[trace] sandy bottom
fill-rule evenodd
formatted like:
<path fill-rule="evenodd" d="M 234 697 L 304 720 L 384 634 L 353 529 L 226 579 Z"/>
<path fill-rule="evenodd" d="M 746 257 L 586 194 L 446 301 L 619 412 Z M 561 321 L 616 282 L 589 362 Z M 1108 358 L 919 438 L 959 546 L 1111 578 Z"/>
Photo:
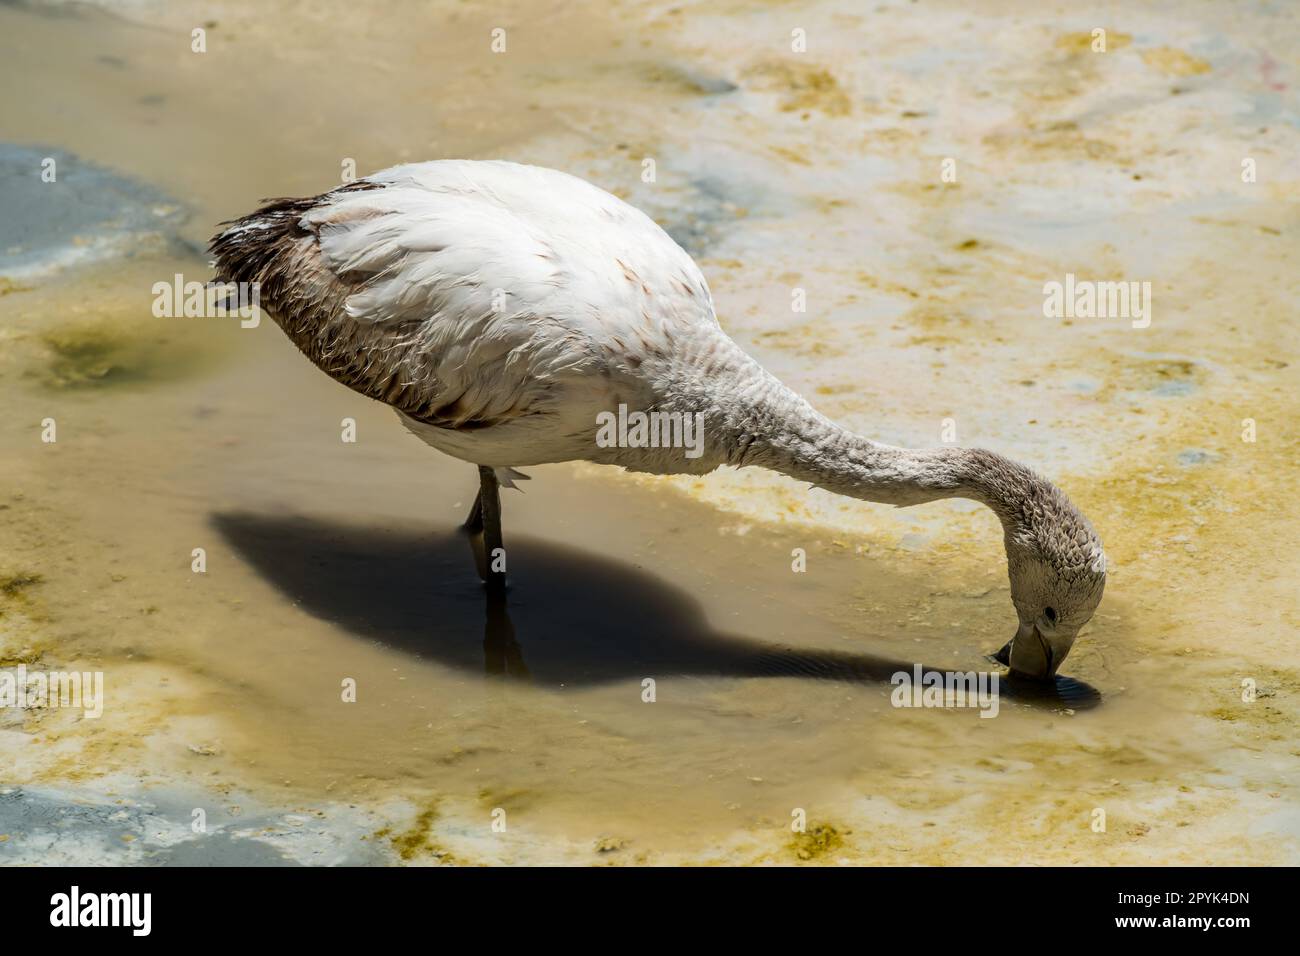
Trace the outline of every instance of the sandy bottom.
<path fill-rule="evenodd" d="M 0 7 L 0 81 L 0 129 L 0 140 L 54 146 L 145 182 L 189 209 L 172 242 L 46 274 L 0 271 L 0 664 L 104 672 L 107 703 L 99 720 L 61 709 L 0 710 L 0 861 L 216 862 L 1258 863 L 1299 862 L 1296 506 L 1298 146 L 1295 15 L 1167 3 L 1086 23 L 1046 8 L 976 21 L 958 5 L 886 4 L 868 18 L 821 4 L 795 14 L 599 5 L 498 17 L 453 3 L 373 17 L 334 2 L 275 14 L 245 2 L 49 15 Z M 152 316 L 153 282 L 208 275 L 200 247 L 215 225 L 266 196 L 322 192 L 351 157 L 362 174 L 400 161 L 456 155 L 514 158 L 572 170 L 650 210 L 703 264 L 725 328 L 772 369 L 846 426 L 900 445 L 937 445 L 950 418 L 960 443 L 993 447 L 1053 475 L 1098 526 L 1113 566 L 1105 600 L 1065 666 L 1076 688 L 1041 696 L 1006 687 L 999 712 L 891 707 L 889 675 L 914 666 L 980 671 L 1014 629 L 998 526 L 990 513 L 953 502 L 902 512 L 841 500 L 759 472 L 663 481 L 580 464 L 542 467 L 504 503 L 512 585 L 505 607 L 487 604 L 457 525 L 473 499 L 475 472 L 420 445 L 387 410 L 327 381 L 270 324 Z M 1042 285 L 1066 274 L 1152 282 L 1153 320 L 1043 318 Z M 207 22 L 208 53 L 190 52 L 190 29 Z M 1088 47 L 1095 25 L 1109 27 L 1108 53 Z M 507 28 L 508 53 L 489 52 L 493 27 Z M 809 54 L 788 51 L 794 28 L 808 31 Z M 1258 181 L 1241 182 L 1241 158 L 1256 159 Z M 956 158 L 957 182 L 940 180 L 943 159 Z"/>

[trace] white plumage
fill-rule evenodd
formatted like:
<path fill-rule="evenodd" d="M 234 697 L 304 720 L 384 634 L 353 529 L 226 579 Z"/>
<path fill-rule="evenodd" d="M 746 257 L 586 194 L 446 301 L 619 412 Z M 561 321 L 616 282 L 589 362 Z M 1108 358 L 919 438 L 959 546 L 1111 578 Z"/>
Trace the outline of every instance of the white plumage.
<path fill-rule="evenodd" d="M 389 187 L 346 194 L 305 214 L 303 223 L 318 230 L 321 258 L 333 273 L 366 272 L 377 278 L 345 300 L 346 315 L 361 322 L 424 321 L 417 371 L 439 406 L 457 402 L 457 420 L 494 421 L 493 427 L 468 430 L 427 425 L 407 415 L 403 419 L 426 441 L 443 451 L 479 464 L 506 466 L 570 460 L 591 455 L 596 413 L 630 399 L 642 407 L 654 398 L 635 371 L 643 362 L 669 354 L 679 339 L 699 328 L 718 330 L 707 285 L 696 264 L 649 217 L 606 192 L 568 174 L 516 164 L 448 161 L 400 167 L 370 178 Z"/>
<path fill-rule="evenodd" d="M 219 280 L 260 282 L 262 306 L 319 367 L 354 389 L 394 406 L 410 429 L 435 448 L 483 467 L 484 485 L 475 514 L 486 519 L 488 537 L 499 542 L 490 469 L 583 459 L 654 473 L 705 473 L 723 464 L 763 466 L 853 497 L 899 505 L 962 495 L 988 504 L 1002 520 L 1020 628 L 1008 651 L 1013 669 L 1041 676 L 1053 674 L 1101 597 L 1105 576 L 1100 545 L 1090 525 L 1058 489 L 1026 468 L 990 452 L 963 449 L 905 450 L 859 438 L 830 422 L 746 355 L 719 327 L 705 278 L 690 257 L 648 216 L 601 189 L 562 172 L 504 162 L 442 161 L 399 166 L 314 198 L 276 200 L 214 238 Z M 704 427 L 703 454 L 689 456 L 684 448 L 603 446 L 596 442 L 598 420 L 621 406 L 637 411 L 699 417 Z"/>

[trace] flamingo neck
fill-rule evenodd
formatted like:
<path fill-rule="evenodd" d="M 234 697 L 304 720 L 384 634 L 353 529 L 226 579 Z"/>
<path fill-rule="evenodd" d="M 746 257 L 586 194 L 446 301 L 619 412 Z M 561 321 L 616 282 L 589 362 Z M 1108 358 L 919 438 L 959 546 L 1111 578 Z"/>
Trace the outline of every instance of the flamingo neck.
<path fill-rule="evenodd" d="M 764 467 L 840 495 L 903 507 L 955 496 L 979 501 L 994 510 L 1008 530 L 1014 528 L 1035 483 L 1046 483 L 1027 468 L 989 451 L 963 448 L 906 449 L 872 441 L 835 424 L 773 376 L 724 335 L 689 357 L 695 372 L 684 380 L 692 384 L 675 389 L 674 406 L 705 410 L 705 441 L 716 464 Z"/>

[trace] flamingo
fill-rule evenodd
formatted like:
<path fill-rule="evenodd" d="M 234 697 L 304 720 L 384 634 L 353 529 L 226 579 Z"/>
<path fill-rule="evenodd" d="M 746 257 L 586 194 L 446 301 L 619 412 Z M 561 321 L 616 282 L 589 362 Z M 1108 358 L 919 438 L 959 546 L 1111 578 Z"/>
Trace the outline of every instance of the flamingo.
<path fill-rule="evenodd" d="M 480 489 L 465 525 L 475 538 L 480 572 L 490 587 L 504 588 L 503 571 L 486 557 L 504 555 L 499 488 L 513 486 L 521 466 L 583 460 L 654 474 L 705 474 L 723 465 L 766 468 L 844 496 L 902 507 L 958 496 L 989 506 L 1001 523 L 1017 631 L 995 657 L 1015 674 L 1051 680 L 1101 599 L 1106 577 L 1105 556 L 1093 526 L 1059 488 L 1024 465 L 982 448 L 906 449 L 869 440 L 833 423 L 746 354 L 719 326 L 706 280 L 692 258 L 644 213 L 596 186 L 561 171 L 501 161 L 442 160 L 394 167 L 312 197 L 277 199 L 226 226 L 210 243 L 218 283 L 256 283 L 262 308 L 314 364 L 340 383 L 394 408 L 407 429 L 436 449 L 478 467 Z M 617 410 L 701 424 L 703 441 L 693 448 L 647 440 L 596 441 L 598 426 Z"/>

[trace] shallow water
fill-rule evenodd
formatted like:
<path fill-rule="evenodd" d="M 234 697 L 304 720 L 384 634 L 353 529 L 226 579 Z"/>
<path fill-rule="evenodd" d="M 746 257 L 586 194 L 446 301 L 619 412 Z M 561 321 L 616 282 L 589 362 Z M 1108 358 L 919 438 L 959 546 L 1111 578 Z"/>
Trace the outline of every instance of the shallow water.
<path fill-rule="evenodd" d="M 498 13 L 456 3 L 364 13 L 338 2 L 267 9 L 242 3 L 57 9 L 60 15 L 0 7 L 0 140 L 63 149 L 181 201 L 188 214 L 173 236 L 47 274 L 0 268 L 0 641 L 3 663 L 104 670 L 110 701 L 98 722 L 55 711 L 6 712 L 0 730 L 7 784 L 47 799 L 153 805 L 111 838 L 62 853 L 86 860 L 188 844 L 186 806 L 209 806 L 219 832 L 298 860 L 665 862 L 1297 862 L 1296 466 L 1297 228 L 1296 15 L 1285 8 L 1163 4 L 1135 13 L 1113 8 L 1111 52 L 1096 56 L 1078 39 L 1095 25 L 1043 7 L 975 18 L 958 6 L 883 5 L 869 16 L 818 5 L 797 14 L 608 4 Z M 581 174 L 652 212 L 702 263 L 727 331 L 832 417 L 885 441 L 934 446 L 950 417 L 963 444 L 989 445 L 1058 479 L 1099 528 L 1113 566 L 1104 604 L 1068 659 L 1062 698 L 1005 693 L 997 720 L 972 710 L 893 708 L 888 677 L 898 669 L 982 670 L 1015 628 L 996 520 L 964 502 L 900 511 L 838 499 L 759 472 L 655 480 L 584 465 L 539 467 L 504 503 L 512 585 L 506 608 L 487 606 L 457 525 L 473 497 L 474 470 L 424 448 L 388 412 L 322 377 L 270 323 L 152 317 L 153 282 L 207 276 L 201 247 L 215 225 L 267 196 L 317 193 L 336 183 L 346 157 L 363 173 L 395 162 L 454 155 L 535 161 Z M 1154 321 L 1044 319 L 1041 285 L 1070 273 L 1152 281 Z M 0 862 L 52 853 L 48 827 L 6 812 Z M 189 29 L 211 21 L 207 54 L 189 52 Z M 810 54 L 788 53 L 792 27 L 808 30 Z M 498 19 L 509 31 L 506 55 L 487 50 Z M 1257 158 L 1259 182 L 1239 182 L 1241 156 Z M 958 183 L 940 183 L 939 163 L 957 157 Z M 791 288 L 807 290 L 808 312 L 791 312 Z M 790 834 L 794 809 L 806 811 L 810 833 Z M 357 443 L 339 440 L 344 417 L 357 420 Z M 657 159 L 657 182 L 640 181 L 644 157 Z M 57 443 L 40 442 L 44 418 L 57 420 Z M 206 549 L 207 573 L 191 572 L 192 549 Z M 793 549 L 807 551 L 807 573 L 792 573 Z M 357 703 L 339 700 L 346 678 L 357 681 Z"/>

